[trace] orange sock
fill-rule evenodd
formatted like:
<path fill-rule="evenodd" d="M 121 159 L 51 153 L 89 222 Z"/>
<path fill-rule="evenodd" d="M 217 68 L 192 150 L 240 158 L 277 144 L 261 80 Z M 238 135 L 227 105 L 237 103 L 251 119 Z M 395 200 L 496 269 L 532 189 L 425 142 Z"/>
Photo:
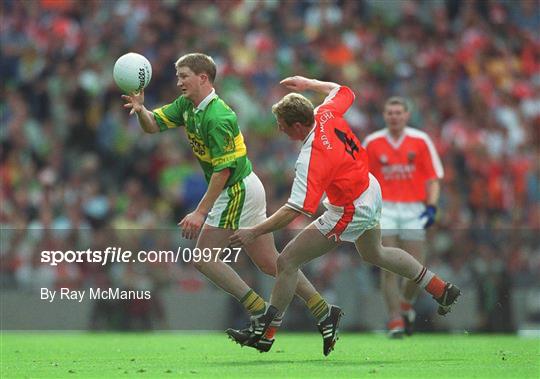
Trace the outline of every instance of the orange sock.
<path fill-rule="evenodd" d="M 389 330 L 398 329 L 404 329 L 405 326 L 404 321 L 402 317 L 399 317 L 392 320 L 388 323 L 388 328 Z"/>
<path fill-rule="evenodd" d="M 407 312 L 411 310 L 412 308 L 412 304 L 409 302 L 405 301 L 401 301 L 400 306 L 401 312 Z"/>
<path fill-rule="evenodd" d="M 276 327 L 270 326 L 267 330 L 264 336 L 265 338 L 270 339 L 274 338 L 275 334 L 276 333 L 278 328 Z"/>
<path fill-rule="evenodd" d="M 444 293 L 446 283 L 433 273 L 425 268 L 427 267 L 422 267 L 420 272 L 414 280 L 419 287 L 425 288 L 427 292 L 437 298 L 441 297 Z"/>
<path fill-rule="evenodd" d="M 443 280 L 436 276 L 433 276 L 433 277 L 429 282 L 425 288 L 427 292 L 428 292 L 436 298 L 437 298 L 441 297 L 444 293 L 445 288 L 446 284 Z"/>

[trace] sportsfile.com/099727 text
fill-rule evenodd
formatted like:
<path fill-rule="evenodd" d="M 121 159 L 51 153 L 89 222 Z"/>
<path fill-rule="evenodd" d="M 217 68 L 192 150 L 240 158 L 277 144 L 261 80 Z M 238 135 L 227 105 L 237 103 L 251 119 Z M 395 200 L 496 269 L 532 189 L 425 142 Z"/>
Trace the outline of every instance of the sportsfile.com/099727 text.
<path fill-rule="evenodd" d="M 103 265 L 111 263 L 127 263 L 131 262 L 148 263 L 189 263 L 208 262 L 220 260 L 226 263 L 237 263 L 241 248 L 188 248 L 178 247 L 177 251 L 169 250 L 141 250 L 134 252 L 128 250 L 124 250 L 120 247 L 108 247 L 104 250 L 68 250 L 64 251 L 56 250 L 47 250 L 41 251 L 41 262 L 52 266 L 56 266 L 60 263 L 97 263 Z"/>

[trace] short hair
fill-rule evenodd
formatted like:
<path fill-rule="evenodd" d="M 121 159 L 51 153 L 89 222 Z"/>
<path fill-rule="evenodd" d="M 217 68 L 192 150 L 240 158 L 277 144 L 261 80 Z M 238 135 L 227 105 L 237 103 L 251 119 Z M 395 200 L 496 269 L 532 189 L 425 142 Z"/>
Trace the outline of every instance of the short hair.
<path fill-rule="evenodd" d="M 278 118 L 284 121 L 289 127 L 297 121 L 306 126 L 311 126 L 314 122 L 314 107 L 310 100 L 303 96 L 297 93 L 290 93 L 285 96 L 277 103 L 272 106 L 272 113 Z"/>
<path fill-rule="evenodd" d="M 394 97 L 391 97 L 385 102 L 384 107 L 385 108 L 390 105 L 401 105 L 406 113 L 409 111 L 409 108 L 407 100 L 405 98 L 397 96 L 392 96 Z"/>
<path fill-rule="evenodd" d="M 216 65 L 213 59 L 209 56 L 205 54 L 201 53 L 192 53 L 181 56 L 175 63 L 175 67 L 178 68 L 183 66 L 187 67 L 196 74 L 198 75 L 203 73 L 207 74 L 211 83 L 215 82 L 216 74 Z"/>

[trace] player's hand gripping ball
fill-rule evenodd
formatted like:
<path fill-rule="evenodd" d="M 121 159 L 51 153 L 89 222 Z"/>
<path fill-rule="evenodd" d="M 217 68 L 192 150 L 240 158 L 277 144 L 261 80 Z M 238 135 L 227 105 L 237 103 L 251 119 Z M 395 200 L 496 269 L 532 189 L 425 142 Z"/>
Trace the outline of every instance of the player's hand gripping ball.
<path fill-rule="evenodd" d="M 113 69 L 113 78 L 118 87 L 126 94 L 139 93 L 149 84 L 152 74 L 152 68 L 150 62 L 142 55 L 131 52 L 120 57 L 116 62 Z"/>

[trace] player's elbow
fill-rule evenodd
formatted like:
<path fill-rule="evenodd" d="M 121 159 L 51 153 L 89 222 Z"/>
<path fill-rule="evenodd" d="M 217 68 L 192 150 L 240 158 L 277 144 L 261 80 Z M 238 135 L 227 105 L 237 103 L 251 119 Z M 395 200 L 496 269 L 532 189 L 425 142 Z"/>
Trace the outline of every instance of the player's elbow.
<path fill-rule="evenodd" d="M 141 125 L 144 132 L 148 134 L 151 134 L 158 133 L 160 130 L 157 124 L 152 124 L 148 125 Z"/>
<path fill-rule="evenodd" d="M 355 94 L 353 90 L 349 87 L 344 85 L 338 85 L 340 84 L 336 85 L 341 89 L 343 89 L 343 91 L 345 91 L 350 94 L 353 98 L 354 101 Z"/>
<path fill-rule="evenodd" d="M 231 172 L 229 168 L 226 168 L 219 171 L 215 172 L 214 172 L 213 176 L 220 179 L 221 181 L 225 182 L 229 179 Z"/>
<path fill-rule="evenodd" d="M 231 175 L 231 169 L 229 168 L 225 168 L 227 169 L 222 170 L 223 179 L 226 180 L 228 180 Z"/>

